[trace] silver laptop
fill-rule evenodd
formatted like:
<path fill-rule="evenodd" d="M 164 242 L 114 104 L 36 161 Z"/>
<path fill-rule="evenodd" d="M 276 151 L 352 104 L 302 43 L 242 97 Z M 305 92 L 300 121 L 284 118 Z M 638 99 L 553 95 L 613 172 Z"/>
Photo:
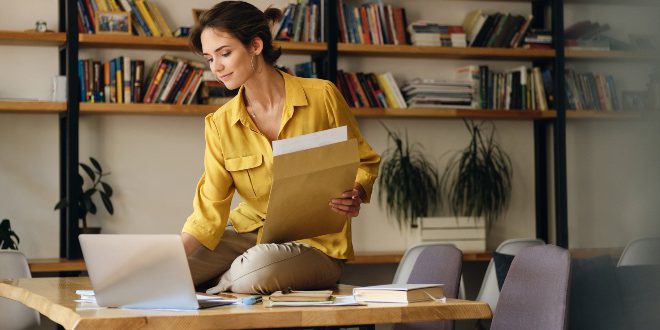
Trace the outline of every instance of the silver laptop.
<path fill-rule="evenodd" d="M 232 302 L 200 300 L 197 298 L 182 241 L 180 235 L 135 235 L 113 234 L 83 234 L 79 236 L 85 262 L 98 305 L 104 307 L 115 307 L 145 309 L 178 309 L 191 310 L 222 305 Z"/>

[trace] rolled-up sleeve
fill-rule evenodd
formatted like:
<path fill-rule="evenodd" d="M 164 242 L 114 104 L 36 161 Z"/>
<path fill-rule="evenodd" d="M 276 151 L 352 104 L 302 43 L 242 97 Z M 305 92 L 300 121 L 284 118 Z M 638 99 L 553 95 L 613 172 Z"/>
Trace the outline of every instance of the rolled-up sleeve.
<path fill-rule="evenodd" d="M 213 118 L 213 113 L 205 117 L 205 148 L 204 163 L 205 171 L 198 183 L 193 203 L 193 212 L 188 218 L 181 231 L 192 235 L 208 249 L 214 249 L 219 243 L 228 220 L 231 202 L 235 188 L 232 177 L 225 167 L 219 132 Z"/>
<path fill-rule="evenodd" d="M 348 139 L 356 138 L 358 142 L 358 148 L 360 159 L 356 180 L 364 189 L 366 193 L 366 198 L 365 202 L 369 203 L 374 183 L 377 177 L 381 158 L 364 139 L 359 129 L 358 123 L 340 92 L 333 83 L 327 81 L 326 90 L 326 97 L 325 101 L 327 111 L 329 111 L 331 117 L 335 122 L 336 127 L 347 125 L 348 131 Z"/>

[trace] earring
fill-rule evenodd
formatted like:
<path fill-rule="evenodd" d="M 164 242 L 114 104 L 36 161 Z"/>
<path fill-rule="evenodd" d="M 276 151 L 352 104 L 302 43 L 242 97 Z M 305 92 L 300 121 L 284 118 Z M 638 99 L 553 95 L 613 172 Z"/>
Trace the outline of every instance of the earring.
<path fill-rule="evenodd" d="M 251 60 L 251 67 L 253 72 L 256 72 L 255 63 L 255 55 L 252 55 Z"/>

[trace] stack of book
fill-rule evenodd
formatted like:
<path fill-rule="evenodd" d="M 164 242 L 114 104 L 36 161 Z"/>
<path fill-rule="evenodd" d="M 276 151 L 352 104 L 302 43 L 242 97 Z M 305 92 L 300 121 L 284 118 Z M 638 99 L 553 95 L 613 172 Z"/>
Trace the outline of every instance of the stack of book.
<path fill-rule="evenodd" d="M 382 74 L 366 73 L 359 72 L 357 73 L 350 73 L 339 70 L 337 74 L 337 81 L 338 87 L 350 107 L 394 108 L 405 108 L 406 104 L 402 94 L 394 78 L 390 72 Z"/>
<path fill-rule="evenodd" d="M 365 4 L 358 6 L 354 6 L 346 3 L 342 0 L 338 1 L 337 12 L 339 23 L 339 42 L 347 43 L 366 44 L 388 44 L 401 45 L 410 44 L 410 38 L 406 31 L 407 22 L 404 8 L 402 8 L 386 5 L 381 2 Z"/>
<path fill-rule="evenodd" d="M 443 284 L 389 284 L 383 285 L 353 288 L 353 294 L 357 302 L 393 303 L 410 303 L 428 301 L 443 301 L 445 298 Z"/>
<path fill-rule="evenodd" d="M 541 71 L 539 67 L 529 68 L 522 66 L 503 72 L 496 72 L 484 65 L 471 65 L 456 69 L 456 78 L 462 81 L 468 81 L 473 90 L 474 108 L 506 110 L 524 110 L 543 111 L 548 110 L 549 94 L 545 91 L 551 91 L 552 86 L 551 73 L 548 69 Z"/>
<path fill-rule="evenodd" d="M 411 40 L 414 45 L 421 46 L 432 46 L 455 47 L 467 47 L 466 35 L 462 26 L 454 25 L 443 25 L 438 23 L 426 22 L 413 22 L 408 27 L 408 31 L 411 36 Z"/>
<path fill-rule="evenodd" d="M 608 24 L 602 24 L 585 20 L 576 23 L 566 28 L 564 33 L 565 37 L 565 45 L 567 49 L 592 50 L 609 51 L 611 48 L 610 39 L 602 35 L 602 33 L 609 30 L 610 28 Z"/>
<path fill-rule="evenodd" d="M 165 55 L 157 62 L 152 71 L 142 102 L 147 103 L 191 104 L 203 80 L 203 75 L 207 65 L 200 62 L 191 61 L 169 55 Z"/>
<path fill-rule="evenodd" d="M 604 112 L 620 111 L 621 107 L 616 87 L 612 75 L 595 74 L 590 72 L 584 73 L 577 73 L 573 70 L 567 69 L 565 73 L 566 82 L 565 87 L 567 98 L 568 108 L 576 110 L 588 110 Z"/>
<path fill-rule="evenodd" d="M 553 47 L 552 42 L 553 44 L 552 32 L 547 29 L 530 29 L 529 33 L 525 36 L 524 41 L 524 48 L 535 49 L 552 49 Z"/>
<path fill-rule="evenodd" d="M 469 13 L 465 18 L 463 23 L 463 27 L 466 33 L 470 47 L 489 47 L 512 48 L 522 47 L 524 38 L 530 28 L 533 18 L 532 14 L 526 17 L 520 15 L 504 14 L 499 12 L 492 14 L 485 14 L 480 10 L 476 10 Z"/>
<path fill-rule="evenodd" d="M 331 290 L 309 291 L 304 291 L 289 290 L 285 291 L 277 291 L 271 294 L 268 298 L 268 306 L 276 307 L 277 306 L 300 306 L 317 305 L 332 304 L 334 301 Z"/>
<path fill-rule="evenodd" d="M 151 1 L 145 0 L 77 0 L 78 16 L 78 23 L 79 31 L 85 33 L 96 33 L 95 20 L 98 12 L 129 12 L 131 16 L 131 21 L 135 34 L 142 36 L 169 37 L 173 36 L 172 31 L 162 15 L 157 5 Z"/>
<path fill-rule="evenodd" d="M 143 86 L 145 66 L 143 60 L 133 60 L 126 56 L 120 56 L 105 63 L 88 59 L 80 59 L 78 62 L 78 71 L 80 82 L 80 96 L 81 102 L 131 103 L 141 102 L 144 91 Z"/>
<path fill-rule="evenodd" d="M 453 81 L 415 78 L 402 87 L 408 107 L 413 108 L 459 108 L 470 109 L 475 108 L 473 94 L 474 92 L 472 83 L 468 81 Z"/>
<path fill-rule="evenodd" d="M 325 27 L 325 0 L 308 0 L 290 4 L 283 10 L 283 18 L 272 27 L 272 34 L 275 40 L 306 42 L 325 42 L 325 37 L 324 33 Z"/>

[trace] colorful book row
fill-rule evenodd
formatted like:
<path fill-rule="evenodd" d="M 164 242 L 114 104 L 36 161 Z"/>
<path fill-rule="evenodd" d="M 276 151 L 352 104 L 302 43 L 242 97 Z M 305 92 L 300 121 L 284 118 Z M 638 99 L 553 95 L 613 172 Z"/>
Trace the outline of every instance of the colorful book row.
<path fill-rule="evenodd" d="M 405 9 L 384 4 L 380 2 L 376 3 L 364 4 L 360 6 L 353 6 L 340 0 L 337 7 L 339 24 L 339 42 L 347 43 L 366 44 L 390 44 L 401 45 L 410 44 L 410 37 L 406 30 L 407 23 Z"/>
<path fill-rule="evenodd" d="M 86 33 L 97 33 L 97 26 L 96 22 L 99 12 L 126 12 L 130 14 L 133 29 L 137 35 L 143 36 L 168 37 L 173 37 L 172 31 L 162 15 L 157 5 L 151 1 L 143 0 L 77 0 L 78 12 L 78 21 L 79 31 Z"/>
<path fill-rule="evenodd" d="M 344 72 L 340 69 L 337 74 L 337 84 L 340 91 L 350 107 L 392 108 L 406 108 L 406 103 L 396 82 L 390 72 L 382 74 L 366 73 L 359 72 L 355 73 Z"/>
<path fill-rule="evenodd" d="M 299 0 L 298 3 L 289 4 L 284 10 L 282 19 L 273 26 L 272 32 L 275 40 L 303 42 L 325 42 L 325 0 L 311 0 L 303 1 Z"/>

